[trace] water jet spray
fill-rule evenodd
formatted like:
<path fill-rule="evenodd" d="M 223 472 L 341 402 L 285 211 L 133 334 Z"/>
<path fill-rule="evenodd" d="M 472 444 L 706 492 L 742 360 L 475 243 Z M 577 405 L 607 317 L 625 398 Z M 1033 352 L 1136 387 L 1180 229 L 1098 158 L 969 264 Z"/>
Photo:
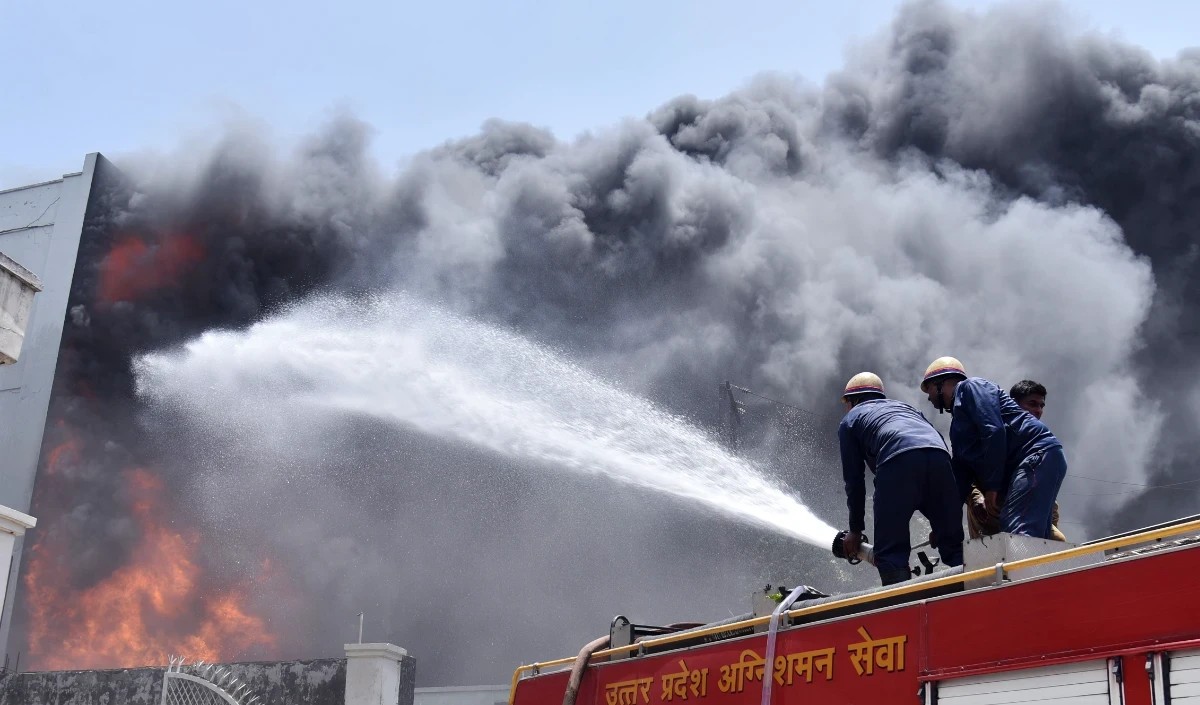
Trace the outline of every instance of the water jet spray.
<path fill-rule="evenodd" d="M 358 301 L 336 298 L 318 298 L 243 332 L 213 331 L 188 344 L 182 353 L 149 354 L 136 361 L 137 392 L 149 401 L 184 409 L 217 432 L 239 433 L 264 423 L 264 409 L 286 409 L 279 421 L 283 426 L 331 422 L 348 414 L 366 415 L 428 435 L 471 444 L 520 461 L 533 469 L 594 475 L 691 501 L 723 515 L 824 548 L 835 531 L 782 485 L 714 441 L 690 423 L 588 371 L 577 364 L 510 331 L 459 316 L 398 292 Z"/>

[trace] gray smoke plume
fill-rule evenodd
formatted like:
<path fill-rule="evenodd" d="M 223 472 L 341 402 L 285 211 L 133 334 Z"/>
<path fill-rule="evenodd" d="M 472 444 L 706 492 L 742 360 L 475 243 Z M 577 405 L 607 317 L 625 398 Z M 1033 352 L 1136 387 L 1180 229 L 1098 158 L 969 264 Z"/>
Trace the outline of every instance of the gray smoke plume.
<path fill-rule="evenodd" d="M 1065 533 L 1078 540 L 1190 513 L 1200 484 L 1163 491 L 1132 486 L 1190 481 L 1195 452 L 1197 316 L 1196 194 L 1200 59 L 1189 54 L 1161 64 L 1132 46 L 1074 34 L 1051 8 L 1022 6 L 975 13 L 925 1 L 904 7 L 891 27 L 816 90 L 768 76 L 716 101 L 683 96 L 649 113 L 567 143 L 528 125 L 491 121 L 477 135 L 428 150 L 391 180 L 367 156 L 369 129 L 352 118 L 340 118 L 291 157 L 279 157 L 242 131 L 187 170 L 170 161 L 123 165 L 136 183 L 123 197 L 97 201 L 88 217 L 95 251 L 81 258 L 54 413 L 107 453 L 38 480 L 36 512 L 62 536 L 60 562 L 81 591 L 120 565 L 136 535 L 113 500 L 116 468 L 138 463 L 166 477 L 177 514 L 201 531 L 214 585 L 253 579 L 265 555 L 282 577 L 254 596 L 286 656 L 334 654 L 353 633 L 353 614 L 367 612 L 368 637 L 411 647 L 424 685 L 505 681 L 517 663 L 571 654 L 621 612 L 642 623 L 717 619 L 747 610 L 749 593 L 772 580 L 833 590 L 873 584 L 875 575 L 832 568 L 828 558 L 774 536 L 599 480 L 547 474 L 478 451 L 349 416 L 338 433 L 307 434 L 305 417 L 265 405 L 260 423 L 218 433 L 175 409 L 148 407 L 133 394 L 132 361 L 141 353 L 172 348 L 211 328 L 241 328 L 314 291 L 367 292 L 395 286 L 564 350 L 581 364 L 707 427 L 717 419 L 716 383 L 725 379 L 810 410 L 768 430 L 770 404 L 751 407 L 755 453 L 826 519 L 842 524 L 845 511 L 834 441 L 842 383 L 863 368 L 880 373 L 891 395 L 929 409 L 916 388 L 927 362 L 949 353 L 1002 387 L 1032 377 L 1051 389 L 1046 420 L 1066 445 L 1071 472 L 1060 497 Z M 107 301 L 95 293 L 111 249 L 128 231 L 157 246 L 184 233 L 204 252 L 175 277 Z M 78 383 L 98 377 L 112 382 L 84 392 Z"/>

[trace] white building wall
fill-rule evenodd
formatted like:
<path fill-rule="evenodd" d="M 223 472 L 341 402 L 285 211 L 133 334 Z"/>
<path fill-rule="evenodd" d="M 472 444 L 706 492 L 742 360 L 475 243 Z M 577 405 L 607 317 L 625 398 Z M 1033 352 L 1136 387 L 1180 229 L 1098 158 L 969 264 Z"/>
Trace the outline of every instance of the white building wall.
<path fill-rule="evenodd" d="M 510 687 L 506 685 L 499 686 L 472 686 L 416 688 L 414 692 L 414 705 L 507 705 Z"/>
<path fill-rule="evenodd" d="M 0 366 L 0 504 L 28 514 L 69 295 L 88 201 L 99 155 L 88 154 L 82 172 L 54 181 L 0 192 L 0 250 L 39 277 L 44 288 L 34 298 L 19 360 L 13 364 Z M 5 577 L 10 588 L 0 612 L 0 656 L 7 650 L 13 596 L 16 586 L 22 540 L 17 538 L 11 569 Z"/>

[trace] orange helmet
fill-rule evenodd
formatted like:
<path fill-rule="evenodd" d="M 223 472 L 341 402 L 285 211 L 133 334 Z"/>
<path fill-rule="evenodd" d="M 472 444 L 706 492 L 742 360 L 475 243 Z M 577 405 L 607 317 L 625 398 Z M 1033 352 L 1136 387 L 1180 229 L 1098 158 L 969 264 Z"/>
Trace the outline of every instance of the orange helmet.
<path fill-rule="evenodd" d="M 927 382 L 947 376 L 960 376 L 965 379 L 967 375 L 964 367 L 960 361 L 953 357 L 945 356 L 934 360 L 927 368 L 921 386 L 923 390 Z"/>
<path fill-rule="evenodd" d="M 869 372 L 860 372 L 852 377 L 846 384 L 842 397 L 843 401 L 852 396 L 871 393 L 883 395 L 884 389 L 882 381 L 876 374 Z"/>

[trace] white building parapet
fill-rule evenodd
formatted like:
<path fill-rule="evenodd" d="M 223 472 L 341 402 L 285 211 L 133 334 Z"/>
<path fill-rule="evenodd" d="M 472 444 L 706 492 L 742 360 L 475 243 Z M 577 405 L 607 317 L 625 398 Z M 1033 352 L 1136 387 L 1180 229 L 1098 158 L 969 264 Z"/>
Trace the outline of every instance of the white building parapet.
<path fill-rule="evenodd" d="M 42 289 L 41 281 L 35 274 L 0 251 L 0 364 L 14 364 L 19 357 L 33 304 L 33 296 Z"/>
<path fill-rule="evenodd" d="M 2 574 L 7 578 L 7 569 L 12 558 L 16 538 L 24 535 L 27 530 L 36 527 L 36 518 L 5 506 L 0 505 L 0 567 L 6 571 Z M 8 580 L 0 580 L 0 606 L 5 603 Z"/>
<path fill-rule="evenodd" d="M 414 691 L 413 659 L 404 648 L 389 643 L 357 643 L 345 645 L 346 657 L 345 705 L 413 705 Z"/>

